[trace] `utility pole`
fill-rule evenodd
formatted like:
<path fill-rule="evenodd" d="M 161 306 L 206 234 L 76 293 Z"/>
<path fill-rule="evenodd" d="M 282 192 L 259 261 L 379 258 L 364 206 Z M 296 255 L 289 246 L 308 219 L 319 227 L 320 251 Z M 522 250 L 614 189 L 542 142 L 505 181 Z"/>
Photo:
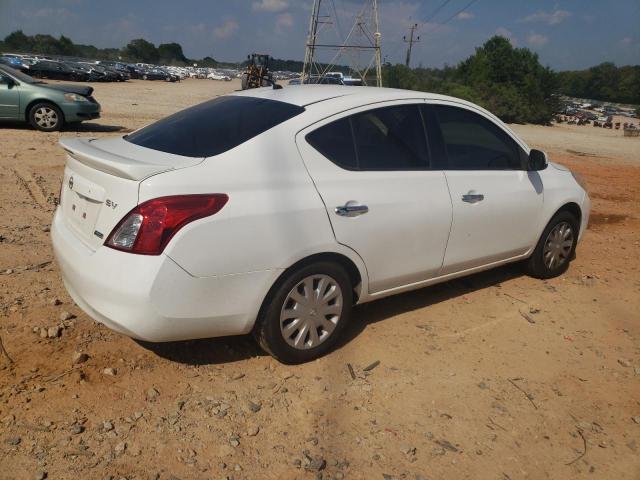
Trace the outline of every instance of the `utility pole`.
<path fill-rule="evenodd" d="M 410 27 L 410 33 L 408 41 L 406 36 L 403 36 L 403 41 L 409 44 L 407 51 L 405 64 L 408 68 L 410 66 L 410 62 L 412 50 L 413 43 L 419 43 L 420 39 L 419 35 L 414 41 L 414 33 L 418 26 L 419 25 L 415 24 Z"/>

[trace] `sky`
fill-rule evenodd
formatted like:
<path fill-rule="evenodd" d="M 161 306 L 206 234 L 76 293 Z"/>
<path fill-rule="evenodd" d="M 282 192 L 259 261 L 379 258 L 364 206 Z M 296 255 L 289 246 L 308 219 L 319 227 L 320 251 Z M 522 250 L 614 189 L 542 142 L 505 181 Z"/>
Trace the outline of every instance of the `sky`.
<path fill-rule="evenodd" d="M 416 34 L 421 40 L 413 46 L 411 66 L 440 67 L 446 64 L 453 65 L 466 58 L 487 39 L 496 34 L 506 36 L 516 47 L 527 47 L 539 54 L 541 62 L 557 70 L 582 69 L 609 60 L 619 65 L 640 64 L 640 0 L 476 0 L 466 9 L 471 0 L 378 0 L 383 59 L 395 63 L 404 62 L 407 44 L 402 41 L 412 24 L 418 24 Z M 133 38 L 143 38 L 156 43 L 180 42 L 188 58 L 210 56 L 221 61 L 240 61 L 253 51 L 265 52 L 282 59 L 303 59 L 312 0 L 0 0 L 0 38 L 20 28 L 27 34 L 44 33 L 69 36 L 74 42 L 104 47 L 122 47 Z M 367 0 L 322 0 L 331 23 L 323 24 L 319 39 L 326 43 L 339 43 L 350 29 L 358 12 Z M 354 34 L 349 41 L 364 44 L 365 38 Z M 327 61 L 334 54 L 326 49 L 322 54 Z M 337 63 L 348 64 L 350 59 L 346 58 Z"/>

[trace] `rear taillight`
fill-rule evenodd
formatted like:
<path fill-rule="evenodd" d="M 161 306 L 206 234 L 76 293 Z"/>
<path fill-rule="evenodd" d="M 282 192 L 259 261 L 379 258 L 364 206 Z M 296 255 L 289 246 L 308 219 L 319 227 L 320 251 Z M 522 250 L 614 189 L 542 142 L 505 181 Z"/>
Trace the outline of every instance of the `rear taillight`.
<path fill-rule="evenodd" d="M 160 255 L 173 236 L 184 226 L 192 221 L 213 215 L 222 209 L 228 200 L 228 196 L 224 194 L 202 194 L 200 195 L 184 195 L 161 197 L 147 201 L 139 205 L 126 215 L 116 226 L 105 241 L 105 245 L 111 248 L 137 254 L 152 255 Z"/>

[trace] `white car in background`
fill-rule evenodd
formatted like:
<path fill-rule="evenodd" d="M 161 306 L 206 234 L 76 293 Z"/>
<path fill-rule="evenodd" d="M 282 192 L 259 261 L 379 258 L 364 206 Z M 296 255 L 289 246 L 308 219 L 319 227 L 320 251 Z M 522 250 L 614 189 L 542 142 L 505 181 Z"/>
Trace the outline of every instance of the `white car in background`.
<path fill-rule="evenodd" d="M 156 342 L 253 333 L 264 350 L 286 363 L 304 362 L 328 352 L 348 324 L 352 306 L 512 262 L 523 261 L 527 271 L 537 278 L 550 278 L 565 272 L 588 222 L 591 200 L 569 169 L 547 162 L 545 154 L 530 148 L 492 114 L 469 102 L 434 94 L 390 89 L 312 85 L 285 89 L 264 88 L 230 94 L 187 109 L 120 138 L 65 138 L 59 141 L 68 154 L 59 206 L 53 219 L 52 242 L 66 287 L 77 304 L 96 320 L 133 338 Z"/>

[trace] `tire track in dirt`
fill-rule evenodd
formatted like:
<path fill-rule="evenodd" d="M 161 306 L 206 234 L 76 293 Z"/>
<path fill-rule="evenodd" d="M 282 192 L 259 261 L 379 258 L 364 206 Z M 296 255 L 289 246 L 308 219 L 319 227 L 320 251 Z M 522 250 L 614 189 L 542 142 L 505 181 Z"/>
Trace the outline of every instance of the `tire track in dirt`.
<path fill-rule="evenodd" d="M 31 174 L 23 169 L 14 168 L 12 170 L 17 180 L 18 184 L 26 190 L 28 194 L 35 204 L 45 211 L 49 212 L 52 210 L 52 206 L 48 203 L 46 195 L 42 188 Z"/>

